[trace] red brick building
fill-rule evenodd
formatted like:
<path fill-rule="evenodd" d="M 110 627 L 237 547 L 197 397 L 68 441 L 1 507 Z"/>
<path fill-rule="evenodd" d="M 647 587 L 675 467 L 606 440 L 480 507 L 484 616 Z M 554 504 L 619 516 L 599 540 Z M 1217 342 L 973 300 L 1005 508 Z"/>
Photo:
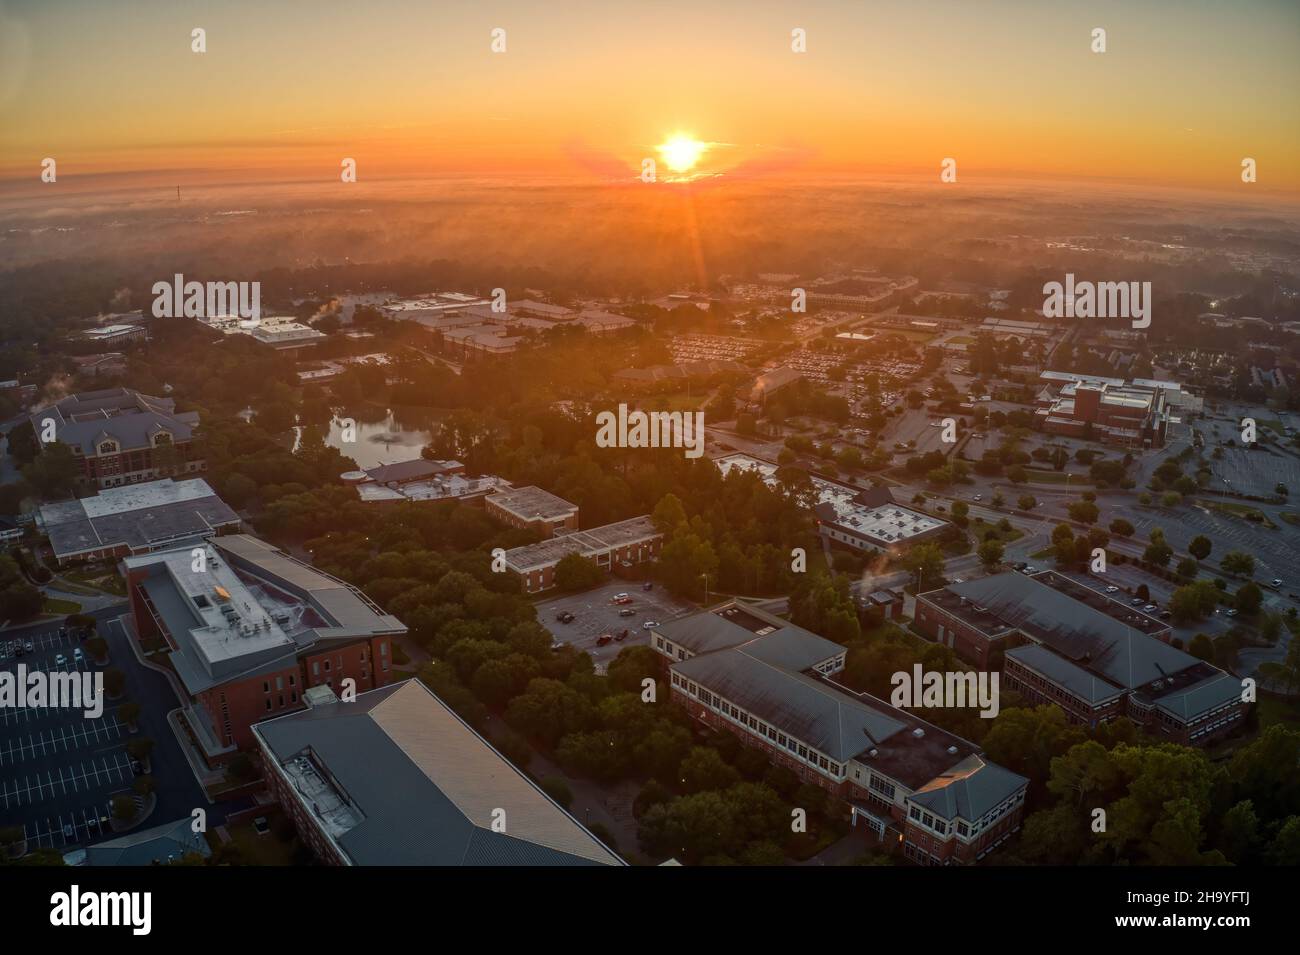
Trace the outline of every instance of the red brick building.
<path fill-rule="evenodd" d="M 211 538 L 201 544 L 124 559 L 122 563 L 131 604 L 135 632 L 143 642 L 164 641 L 173 668 L 192 699 L 185 715 L 209 760 L 214 762 L 253 743 L 250 727 L 259 720 L 303 708 L 303 692 L 324 685 L 341 695 L 383 687 L 391 678 L 392 640 L 406 628 L 356 589 L 246 534 Z"/>
<path fill-rule="evenodd" d="M 484 498 L 484 508 L 489 515 L 513 527 L 537 531 L 544 539 L 578 529 L 579 511 L 578 506 L 538 487 L 526 486 L 518 488 L 507 488 L 498 490 Z"/>
<path fill-rule="evenodd" d="M 1002 669 L 1004 688 L 1018 692 L 1033 704 L 1055 703 L 1073 721 L 1093 728 L 1123 715 L 1152 733 L 1187 745 L 1204 745 L 1236 729 L 1246 712 L 1240 680 L 1170 645 L 1168 625 L 1059 574 L 1046 572 L 1031 576 L 1010 572 L 929 591 L 917 597 L 915 627 L 924 635 L 951 648 L 983 669 Z"/>
<path fill-rule="evenodd" d="M 586 530 L 560 532 L 550 539 L 505 551 L 506 568 L 521 579 L 525 592 L 534 593 L 555 587 L 555 571 L 560 561 L 568 555 L 575 554 L 590 560 L 603 570 L 619 576 L 632 576 L 637 565 L 658 557 L 664 537 L 647 515 Z"/>
<path fill-rule="evenodd" d="M 68 446 L 81 465 L 83 480 L 101 489 L 203 471 L 206 465 L 194 446 L 193 431 L 199 420 L 197 412 L 176 413 L 174 399 L 151 397 L 123 387 L 68 396 L 29 415 L 39 448 L 56 441 Z"/>
<path fill-rule="evenodd" d="M 834 681 L 846 658 L 845 648 L 766 613 L 730 602 L 715 609 L 658 626 L 652 632 L 652 647 L 667 660 L 672 699 L 703 724 L 733 733 L 745 745 L 761 749 L 771 761 L 792 770 L 802 781 L 823 788 L 840 802 L 856 826 L 863 825 L 881 839 L 901 839 L 906 857 L 923 864 L 974 863 L 1020 827 L 1027 780 L 987 761 L 973 744 L 870 695 L 855 693 Z"/>

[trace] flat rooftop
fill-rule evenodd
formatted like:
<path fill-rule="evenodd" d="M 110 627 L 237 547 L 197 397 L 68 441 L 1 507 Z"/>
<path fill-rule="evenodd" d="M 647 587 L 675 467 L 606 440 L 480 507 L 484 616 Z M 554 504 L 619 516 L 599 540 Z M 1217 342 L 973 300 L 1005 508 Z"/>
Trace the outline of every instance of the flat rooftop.
<path fill-rule="evenodd" d="M 577 513 L 579 507 L 535 485 L 499 490 L 490 497 L 490 501 L 495 505 L 524 521 L 544 520 L 549 521 L 561 520 Z"/>
<path fill-rule="evenodd" d="M 554 564 L 566 555 L 574 553 L 589 557 L 634 543 L 651 540 L 662 535 L 647 514 L 623 521 L 579 531 L 562 532 L 550 539 L 508 550 L 505 557 L 507 566 L 520 573 Z"/>
<path fill-rule="evenodd" d="M 212 533 L 217 529 L 237 525 L 240 519 L 237 513 L 218 497 L 206 481 L 199 479 L 176 481 L 168 479 L 104 489 L 93 497 L 44 505 L 40 509 L 40 523 L 49 536 L 53 552 L 59 557 L 119 546 L 127 546 L 134 550 Z"/>
<path fill-rule="evenodd" d="M 402 622 L 383 611 L 357 589 L 315 569 L 248 535 L 238 534 L 212 538 L 201 544 L 204 560 L 197 571 L 191 545 L 123 559 L 127 571 L 146 570 L 141 584 L 157 615 L 178 647 L 169 658 L 189 691 L 194 694 L 225 682 L 287 665 L 299 651 L 326 641 L 405 632 Z"/>
<path fill-rule="evenodd" d="M 425 480 L 406 481 L 394 487 L 371 482 L 355 485 L 362 502 L 451 500 L 488 494 L 502 488 L 508 488 L 509 484 L 504 479 L 490 475 L 468 478 L 460 474 L 447 474 Z"/>

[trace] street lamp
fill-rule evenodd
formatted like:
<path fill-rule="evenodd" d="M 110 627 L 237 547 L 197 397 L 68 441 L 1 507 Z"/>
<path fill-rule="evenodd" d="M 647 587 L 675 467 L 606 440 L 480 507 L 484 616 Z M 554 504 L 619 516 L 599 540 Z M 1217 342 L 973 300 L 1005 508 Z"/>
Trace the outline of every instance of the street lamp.
<path fill-rule="evenodd" d="M 707 574 L 703 573 L 700 576 L 704 579 L 704 604 L 707 608 L 708 600 L 708 595 Z"/>

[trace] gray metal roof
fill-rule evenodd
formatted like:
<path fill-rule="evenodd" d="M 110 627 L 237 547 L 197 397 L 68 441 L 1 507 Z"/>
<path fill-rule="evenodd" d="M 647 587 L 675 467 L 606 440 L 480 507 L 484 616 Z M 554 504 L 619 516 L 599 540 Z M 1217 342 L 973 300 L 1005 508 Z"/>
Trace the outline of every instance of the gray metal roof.
<path fill-rule="evenodd" d="M 1091 705 L 1097 705 L 1121 697 L 1125 691 L 1081 668 L 1048 649 L 1038 645 L 1031 644 L 1006 651 L 1005 656 L 1012 658 L 1056 684 L 1060 685 Z"/>
<path fill-rule="evenodd" d="M 995 764 L 973 754 L 957 766 L 935 778 L 910 796 L 909 800 L 929 809 L 946 820 L 961 818 L 971 822 L 976 821 L 1027 785 L 1028 779 Z"/>
<path fill-rule="evenodd" d="M 683 677 L 696 682 L 838 762 L 844 762 L 904 729 L 906 724 L 847 695 L 814 678 L 780 668 L 755 656 L 750 646 L 743 646 L 695 657 L 674 665 L 673 669 Z"/>
<path fill-rule="evenodd" d="M 1046 645 L 1062 656 L 1120 686 L 1131 689 L 1183 670 L 1198 663 L 1196 658 L 1144 633 L 1033 578 L 1015 571 L 947 586 L 946 590 L 987 609 L 1010 626 L 1019 629 L 1032 639 Z"/>
<path fill-rule="evenodd" d="M 1227 703 L 1241 700 L 1242 684 L 1240 679 L 1221 671 L 1217 672 L 1192 685 L 1160 697 L 1156 703 L 1157 707 L 1166 711 L 1183 721 L 1187 722 L 1205 712 Z"/>
<path fill-rule="evenodd" d="M 192 832 L 193 817 L 187 816 L 182 819 L 126 835 L 90 846 L 86 850 L 86 864 L 92 866 L 145 866 L 177 860 L 189 853 L 196 853 L 208 858 L 212 852 L 203 834 Z"/>
<path fill-rule="evenodd" d="M 411 680 L 359 695 L 354 703 L 330 703 L 253 725 L 253 730 L 283 767 L 307 752 L 327 772 L 334 787 L 352 809 L 332 837 L 354 865 L 495 865 L 619 865 L 624 863 L 575 819 L 507 761 L 419 681 Z M 505 833 L 492 830 L 493 811 L 505 810 Z"/>

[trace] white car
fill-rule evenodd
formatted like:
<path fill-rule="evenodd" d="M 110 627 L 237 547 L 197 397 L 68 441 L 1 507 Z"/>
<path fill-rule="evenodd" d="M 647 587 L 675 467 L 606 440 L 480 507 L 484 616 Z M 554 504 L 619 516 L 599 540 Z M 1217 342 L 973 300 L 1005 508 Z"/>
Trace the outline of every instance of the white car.
<path fill-rule="evenodd" d="M 75 662 L 80 663 L 84 660 L 84 654 L 81 648 L 78 647 L 73 649 L 73 658 Z"/>
<path fill-rule="evenodd" d="M 612 600 L 617 601 L 626 598 L 630 596 L 628 593 L 624 592 L 613 595 Z"/>
<path fill-rule="evenodd" d="M 64 654 L 61 653 L 56 656 L 55 661 L 55 665 L 61 667 L 67 664 L 67 660 Z"/>
<path fill-rule="evenodd" d="M 650 630 L 661 625 L 656 621 L 645 621 L 642 626 L 644 630 Z"/>
<path fill-rule="evenodd" d="M 1112 594 L 1117 593 L 1119 589 L 1117 586 L 1112 585 L 1105 588 L 1105 592 L 1108 594 Z"/>
<path fill-rule="evenodd" d="M 1143 607 L 1143 611 L 1146 613 L 1150 613 L 1156 611 L 1157 609 L 1156 605 L 1152 604 L 1148 604 Z"/>
<path fill-rule="evenodd" d="M 982 499 L 982 495 L 978 494 L 977 494 L 973 496 L 972 500 L 976 502 L 980 502 Z"/>

